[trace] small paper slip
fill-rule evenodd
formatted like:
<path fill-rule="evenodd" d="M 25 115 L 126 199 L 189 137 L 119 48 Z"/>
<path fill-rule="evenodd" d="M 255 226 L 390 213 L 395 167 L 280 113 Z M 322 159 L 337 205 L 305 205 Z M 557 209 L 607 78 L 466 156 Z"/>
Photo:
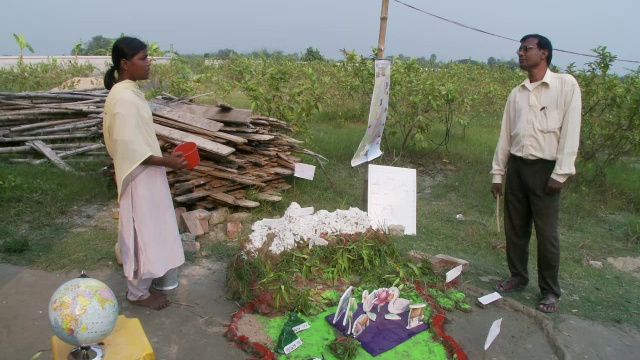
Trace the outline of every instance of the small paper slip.
<path fill-rule="evenodd" d="M 285 347 L 284 350 L 285 354 L 288 354 L 302 345 L 302 340 L 299 338 L 296 339 L 296 340 Z"/>
<path fill-rule="evenodd" d="M 453 280 L 457 278 L 462 272 L 462 265 L 460 265 L 451 270 L 446 273 L 446 283 L 448 283 Z"/>
<path fill-rule="evenodd" d="M 479 301 L 484 305 L 486 305 L 495 301 L 502 298 L 502 296 L 497 292 L 495 292 L 478 298 L 478 302 Z"/>
<path fill-rule="evenodd" d="M 309 180 L 313 180 L 315 171 L 315 166 L 302 163 L 295 163 L 294 166 L 295 166 L 294 171 L 294 176 Z"/>
<path fill-rule="evenodd" d="M 493 323 L 489 331 L 487 338 L 485 342 L 484 349 L 486 351 L 498 335 L 500 333 L 502 318 L 500 318 Z"/>

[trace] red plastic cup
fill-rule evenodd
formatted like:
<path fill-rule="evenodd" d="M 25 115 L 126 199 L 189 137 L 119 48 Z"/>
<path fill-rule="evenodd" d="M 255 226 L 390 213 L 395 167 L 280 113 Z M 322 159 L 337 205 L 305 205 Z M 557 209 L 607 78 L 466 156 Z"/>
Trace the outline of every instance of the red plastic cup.
<path fill-rule="evenodd" d="M 190 169 L 193 168 L 199 164 L 200 160 L 199 154 L 197 150 L 197 145 L 193 142 L 186 142 L 181 144 L 174 148 L 173 153 L 178 152 L 183 152 L 182 156 L 186 159 L 188 164 L 186 169 Z"/>

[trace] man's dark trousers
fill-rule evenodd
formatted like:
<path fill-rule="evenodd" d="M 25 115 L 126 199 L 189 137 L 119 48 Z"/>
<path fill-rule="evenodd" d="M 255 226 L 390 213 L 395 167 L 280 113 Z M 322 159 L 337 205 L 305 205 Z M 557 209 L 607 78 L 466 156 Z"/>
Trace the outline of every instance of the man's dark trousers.
<path fill-rule="evenodd" d="M 558 233 L 559 193 L 551 195 L 545 193 L 545 188 L 555 166 L 555 161 L 541 159 L 529 160 L 511 155 L 508 162 L 505 189 L 505 226 L 507 259 L 511 276 L 517 279 L 521 284 L 527 284 L 529 280 L 528 273 L 529 244 L 532 232 L 532 222 L 535 227 L 537 239 L 537 260 L 540 292 L 544 295 L 553 294 L 560 298 L 561 293 L 558 279 L 560 256 L 560 246 Z"/>

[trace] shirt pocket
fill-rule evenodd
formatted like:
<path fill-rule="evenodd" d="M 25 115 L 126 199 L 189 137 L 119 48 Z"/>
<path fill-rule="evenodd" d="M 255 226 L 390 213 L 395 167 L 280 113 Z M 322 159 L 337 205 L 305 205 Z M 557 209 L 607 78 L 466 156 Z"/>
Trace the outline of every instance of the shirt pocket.
<path fill-rule="evenodd" d="M 545 133 L 558 132 L 562 126 L 563 120 L 561 114 L 561 112 L 556 109 L 548 109 L 546 108 L 540 111 L 541 115 L 538 123 L 540 131 Z"/>

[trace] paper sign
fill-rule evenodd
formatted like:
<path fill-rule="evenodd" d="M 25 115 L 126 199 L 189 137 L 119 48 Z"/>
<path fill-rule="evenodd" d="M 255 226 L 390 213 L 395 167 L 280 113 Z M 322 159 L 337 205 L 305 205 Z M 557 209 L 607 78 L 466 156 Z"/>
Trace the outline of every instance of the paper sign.
<path fill-rule="evenodd" d="M 295 166 L 294 175 L 296 177 L 298 177 L 309 180 L 313 180 L 315 171 L 315 166 L 302 163 L 295 163 L 294 166 Z"/>
<path fill-rule="evenodd" d="M 502 318 L 500 318 L 493 323 L 489 331 L 487 338 L 485 342 L 484 348 L 485 352 L 487 350 L 498 335 L 500 333 L 501 327 Z"/>
<path fill-rule="evenodd" d="M 502 296 L 497 292 L 495 292 L 478 298 L 478 301 L 482 303 L 484 305 L 486 305 L 495 301 L 502 298 Z"/>
<path fill-rule="evenodd" d="M 416 230 L 417 186 L 416 169 L 393 167 L 389 166 L 369 165 L 368 170 L 368 213 L 372 222 L 371 224 L 373 228 L 386 230 L 389 225 L 402 225 L 405 229 L 404 235 L 416 235 Z"/>
<path fill-rule="evenodd" d="M 448 283 L 453 280 L 457 278 L 462 272 L 463 265 L 460 265 L 451 270 L 446 273 L 446 283 Z"/>
<path fill-rule="evenodd" d="M 386 59 L 377 59 L 375 62 L 375 79 L 368 120 L 368 125 L 363 138 L 351 161 L 351 166 L 353 167 L 372 160 L 382 155 L 380 148 L 382 136 L 386 121 L 389 99 L 391 61 Z"/>
<path fill-rule="evenodd" d="M 287 354 L 288 354 L 302 345 L 302 340 L 299 338 L 298 337 L 295 341 L 288 345 L 284 348 L 284 353 Z"/>

